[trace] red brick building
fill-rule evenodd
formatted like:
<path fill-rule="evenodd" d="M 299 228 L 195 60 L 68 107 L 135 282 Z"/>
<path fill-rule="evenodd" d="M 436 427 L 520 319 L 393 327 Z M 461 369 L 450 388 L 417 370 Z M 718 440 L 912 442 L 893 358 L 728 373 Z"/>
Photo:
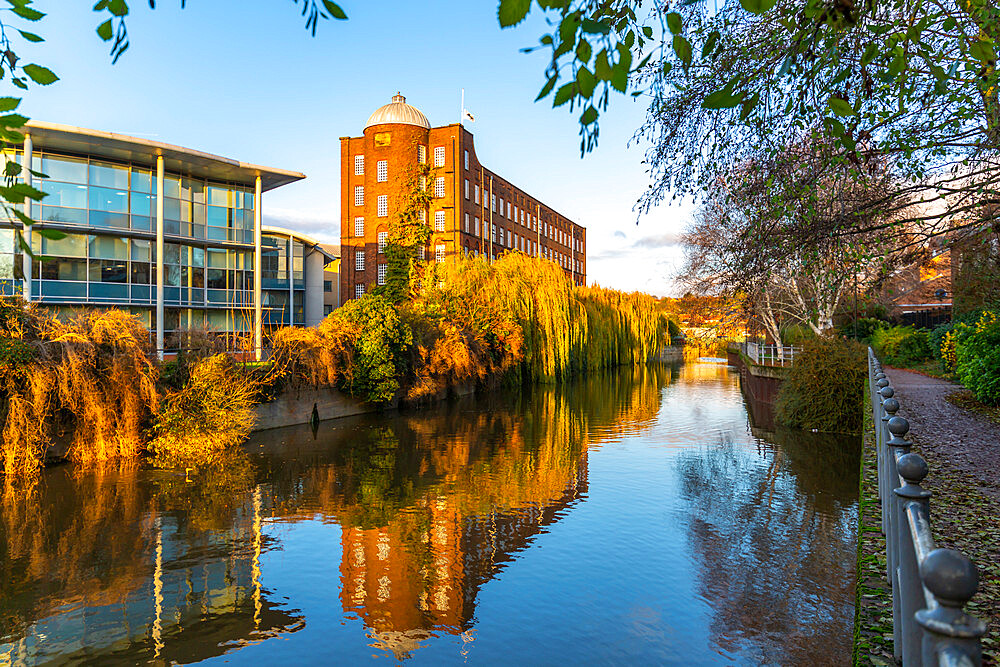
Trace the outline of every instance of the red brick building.
<path fill-rule="evenodd" d="M 398 94 L 371 115 L 361 137 L 341 137 L 342 176 L 341 181 L 341 292 L 342 302 L 358 296 L 385 282 L 387 269 L 384 249 L 390 222 L 406 203 L 412 190 L 417 165 L 426 164 L 430 174 L 420 185 L 432 191 L 431 205 L 422 213 L 434 234 L 424 252 L 425 260 L 443 262 L 459 253 L 493 259 L 507 252 L 520 252 L 549 259 L 560 265 L 575 284 L 586 285 L 586 230 L 485 167 L 477 159 L 472 134 L 459 123 L 433 128 L 425 116 Z"/>

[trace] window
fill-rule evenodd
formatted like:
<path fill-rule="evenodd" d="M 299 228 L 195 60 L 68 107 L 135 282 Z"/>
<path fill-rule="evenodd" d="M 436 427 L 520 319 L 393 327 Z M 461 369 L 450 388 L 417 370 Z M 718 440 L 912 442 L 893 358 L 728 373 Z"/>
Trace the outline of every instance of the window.
<path fill-rule="evenodd" d="M 435 231 L 441 232 L 445 231 L 445 211 L 435 211 L 434 223 Z"/>
<path fill-rule="evenodd" d="M 470 217 L 468 213 L 464 213 L 464 229 L 465 233 L 469 233 L 470 231 Z"/>
<path fill-rule="evenodd" d="M 420 145 L 417 147 L 418 153 L 418 164 L 425 164 L 427 159 L 426 150 L 426 146 Z"/>
<path fill-rule="evenodd" d="M 378 285 L 385 285 L 386 283 L 387 264 L 378 264 L 377 269 L 377 281 Z"/>
<path fill-rule="evenodd" d="M 502 217 L 504 213 L 504 200 L 501 196 L 499 199 L 499 213 Z"/>
<path fill-rule="evenodd" d="M 364 155 L 354 155 L 354 171 L 355 175 L 364 175 Z"/>
<path fill-rule="evenodd" d="M 421 175 L 423 176 L 420 176 L 420 190 L 422 191 L 426 191 L 427 189 L 427 180 L 426 176 Z"/>
<path fill-rule="evenodd" d="M 387 240 L 387 232 L 382 231 L 377 233 L 377 252 L 380 254 L 384 253 L 385 251 Z"/>
<path fill-rule="evenodd" d="M 364 296 L 365 292 L 365 284 L 357 284 L 355 287 L 355 298 L 360 298 Z"/>
<path fill-rule="evenodd" d="M 492 212 L 496 212 L 496 195 L 491 193 L 490 197 L 491 201 L 491 210 Z"/>
<path fill-rule="evenodd" d="M 511 203 L 508 201 L 507 205 L 506 216 L 509 220 L 511 218 L 512 210 Z"/>
<path fill-rule="evenodd" d="M 378 195 L 377 200 L 377 217 L 388 217 L 388 210 L 387 195 Z"/>
<path fill-rule="evenodd" d="M 518 220 L 518 207 L 516 206 L 514 206 L 514 221 L 517 222 Z"/>
<path fill-rule="evenodd" d="M 480 221 L 479 217 L 475 217 L 474 220 L 474 232 L 477 237 L 481 236 L 480 235 Z"/>
<path fill-rule="evenodd" d="M 388 179 L 388 172 L 387 161 L 383 160 L 377 162 L 377 182 L 386 182 Z"/>
<path fill-rule="evenodd" d="M 445 165 L 445 148 L 442 146 L 438 146 L 434 148 L 434 167 L 441 167 Z"/>
<path fill-rule="evenodd" d="M 365 250 L 357 250 L 355 253 L 355 267 L 356 271 L 364 271 L 365 267 Z"/>
<path fill-rule="evenodd" d="M 508 248 L 512 247 L 513 243 L 512 236 L 511 232 L 508 230 L 506 235 L 507 237 L 507 246 Z"/>
<path fill-rule="evenodd" d="M 418 217 L 421 223 L 426 223 L 426 210 L 421 208 L 418 212 Z"/>
<path fill-rule="evenodd" d="M 444 177 L 437 177 L 435 180 L 435 197 L 439 198 L 443 198 L 445 195 L 445 181 Z"/>
<path fill-rule="evenodd" d="M 423 245 L 418 248 L 418 258 L 422 261 L 426 259 L 426 249 Z"/>
<path fill-rule="evenodd" d="M 469 168 L 469 151 L 465 149 L 464 154 L 464 167 L 467 171 Z"/>
<path fill-rule="evenodd" d="M 468 179 L 464 179 L 464 196 L 466 200 L 468 200 L 470 196 L 470 184 Z"/>
<path fill-rule="evenodd" d="M 354 196 L 355 206 L 364 206 L 364 186 L 356 186 L 354 189 Z"/>
<path fill-rule="evenodd" d="M 480 202 L 480 187 L 477 183 L 474 187 L 474 201 L 477 206 Z"/>
<path fill-rule="evenodd" d="M 364 236 L 364 217 L 355 217 L 354 222 L 354 236 L 360 237 Z"/>
<path fill-rule="evenodd" d="M 435 261 L 438 263 L 443 263 L 445 260 L 445 244 L 437 244 L 435 251 Z"/>
<path fill-rule="evenodd" d="M 495 224 L 491 224 L 491 242 L 496 242 L 496 226 Z"/>

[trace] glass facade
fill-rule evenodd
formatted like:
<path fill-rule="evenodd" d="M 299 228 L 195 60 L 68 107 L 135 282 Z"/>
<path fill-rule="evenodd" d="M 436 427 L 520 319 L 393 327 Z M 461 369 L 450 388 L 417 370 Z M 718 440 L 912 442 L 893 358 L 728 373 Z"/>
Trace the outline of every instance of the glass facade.
<path fill-rule="evenodd" d="M 305 245 L 298 239 L 284 235 L 264 232 L 262 236 L 262 286 L 263 326 L 268 329 L 291 324 L 305 325 L 305 293 L 306 287 L 304 267 Z M 289 318 L 289 305 L 291 303 L 292 322 Z"/>
<path fill-rule="evenodd" d="M 33 184 L 48 195 L 39 203 L 32 203 L 31 215 L 40 226 L 53 227 L 68 234 L 64 239 L 52 240 L 33 234 L 32 250 L 44 259 L 32 262 L 32 300 L 57 307 L 80 304 L 116 306 L 133 311 L 149 325 L 156 300 L 156 216 L 157 182 L 153 166 L 56 153 L 36 148 L 32 156 L 32 169 L 45 175 L 34 179 Z M 254 204 L 253 186 L 209 181 L 167 172 L 164 179 L 164 278 L 165 332 L 182 327 L 206 327 L 222 332 L 244 332 L 252 330 L 253 312 Z M 21 250 L 16 245 L 14 228 L 21 225 L 4 216 L 0 221 L 0 291 L 8 296 L 20 291 Z M 23 162 L 23 151 L 9 151 L 5 159 Z"/>

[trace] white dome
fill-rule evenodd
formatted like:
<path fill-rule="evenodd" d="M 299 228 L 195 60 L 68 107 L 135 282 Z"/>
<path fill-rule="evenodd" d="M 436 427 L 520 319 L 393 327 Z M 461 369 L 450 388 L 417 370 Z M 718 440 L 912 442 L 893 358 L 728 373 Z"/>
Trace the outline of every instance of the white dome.
<path fill-rule="evenodd" d="M 405 103 L 405 97 L 397 92 L 390 103 L 379 108 L 370 116 L 364 129 L 375 125 L 395 123 L 413 125 L 429 129 L 431 125 L 425 115 L 415 107 Z"/>

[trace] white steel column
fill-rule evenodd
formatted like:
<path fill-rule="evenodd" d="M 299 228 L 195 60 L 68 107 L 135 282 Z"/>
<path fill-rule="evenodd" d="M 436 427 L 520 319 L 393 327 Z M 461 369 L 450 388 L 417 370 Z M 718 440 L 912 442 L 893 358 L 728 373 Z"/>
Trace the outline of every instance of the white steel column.
<path fill-rule="evenodd" d="M 255 181 L 254 220 L 254 287 L 253 291 L 254 313 L 254 354 L 257 361 L 261 361 L 263 352 L 261 287 L 262 283 L 262 253 L 261 249 L 262 239 L 262 185 L 261 178 L 258 174 Z"/>
<path fill-rule="evenodd" d="M 156 170 L 156 267 L 156 346 L 158 358 L 162 361 L 164 354 L 164 330 L 165 326 L 164 309 L 164 198 L 164 161 L 162 155 L 157 156 Z"/>
<path fill-rule="evenodd" d="M 23 275 L 22 288 L 23 299 L 27 302 L 31 302 L 32 291 L 31 287 L 32 281 L 32 256 L 27 252 L 22 252 L 22 271 Z M 22 169 L 21 173 L 24 181 L 28 186 L 32 185 L 32 175 L 30 171 L 31 167 L 33 151 L 33 144 L 31 134 L 27 133 L 24 140 Z M 31 225 L 22 223 L 22 232 L 24 240 L 28 247 L 32 248 L 32 230 Z M 27 198 L 24 204 L 24 213 L 27 217 L 31 218 L 31 199 Z"/>
<path fill-rule="evenodd" d="M 289 236 L 286 243 L 286 275 L 288 282 L 289 289 L 288 296 L 289 302 L 288 319 L 287 323 L 289 327 L 294 326 L 294 273 L 293 269 L 294 261 L 294 250 L 295 244 L 293 238 Z"/>

